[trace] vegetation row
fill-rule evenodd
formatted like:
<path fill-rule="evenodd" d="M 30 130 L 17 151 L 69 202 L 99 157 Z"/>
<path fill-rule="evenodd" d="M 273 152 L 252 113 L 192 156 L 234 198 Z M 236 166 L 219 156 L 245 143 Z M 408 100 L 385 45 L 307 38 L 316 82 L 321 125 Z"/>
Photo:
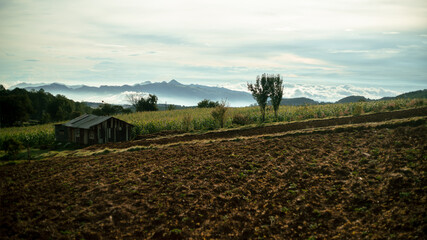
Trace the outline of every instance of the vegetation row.
<path fill-rule="evenodd" d="M 327 118 L 356 115 L 360 115 L 366 113 L 383 112 L 418 107 L 427 105 L 426 99 L 396 99 L 394 100 L 322 105 L 290 106 L 282 106 L 278 109 L 276 118 L 272 107 L 266 106 L 265 120 L 263 121 L 258 107 L 251 107 L 235 108 L 229 107 L 223 102 L 214 108 L 194 108 L 166 111 L 139 112 L 115 115 L 115 117 L 128 122 L 135 126 L 133 130 L 134 135 L 153 133 L 170 130 L 187 131 L 202 131 L 213 130 L 221 128 L 231 128 L 254 124 L 278 122 L 287 122 L 311 119 Z M 55 142 L 54 131 L 54 123 L 33 126 L 0 128 L 0 146 L 2 146 L 4 141 L 12 138 L 25 145 L 37 147 L 46 147 L 53 146 Z"/>

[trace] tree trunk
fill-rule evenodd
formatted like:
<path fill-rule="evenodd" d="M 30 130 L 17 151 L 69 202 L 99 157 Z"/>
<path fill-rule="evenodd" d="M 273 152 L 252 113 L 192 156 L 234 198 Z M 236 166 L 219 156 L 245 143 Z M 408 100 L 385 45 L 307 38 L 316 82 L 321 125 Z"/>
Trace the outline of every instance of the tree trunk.
<path fill-rule="evenodd" d="M 28 145 L 27 150 L 27 158 L 30 163 L 31 157 L 30 152 L 30 148 Z"/>
<path fill-rule="evenodd" d="M 263 107 L 261 107 L 261 122 L 263 123 L 265 120 L 265 106 Z"/>

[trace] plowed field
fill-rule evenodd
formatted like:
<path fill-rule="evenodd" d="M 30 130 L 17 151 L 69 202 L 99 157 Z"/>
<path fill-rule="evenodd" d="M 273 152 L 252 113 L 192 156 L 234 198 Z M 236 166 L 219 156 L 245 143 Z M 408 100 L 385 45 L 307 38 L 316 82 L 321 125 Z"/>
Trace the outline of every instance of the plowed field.
<path fill-rule="evenodd" d="M 0 167 L 1 195 L 0 238 L 49 239 L 147 239 L 317 239 L 425 239 L 427 228 L 426 133 L 425 118 L 415 125 L 390 128 L 343 129 L 338 132 L 331 132 L 213 141 L 152 148 L 80 158 L 74 157 Z"/>
<path fill-rule="evenodd" d="M 141 136 L 137 138 L 139 140 L 117 143 L 100 144 L 87 147 L 88 150 L 92 150 L 108 148 L 128 148 L 132 146 L 148 146 L 154 144 L 165 144 L 186 141 L 225 138 L 232 138 L 246 136 L 254 136 L 264 134 L 271 134 L 303 129 L 310 128 L 315 128 L 340 125 L 361 123 L 378 122 L 393 119 L 399 119 L 417 116 L 427 116 L 427 107 L 421 107 L 423 108 L 418 108 L 389 112 L 383 112 L 357 116 L 352 116 L 328 119 L 320 119 L 305 121 L 281 124 L 266 126 L 254 127 L 247 129 L 237 129 L 214 132 L 210 132 L 203 134 L 190 134 L 175 136 L 168 136 L 168 134 L 173 135 L 179 134 L 182 132 L 173 131 Z"/>

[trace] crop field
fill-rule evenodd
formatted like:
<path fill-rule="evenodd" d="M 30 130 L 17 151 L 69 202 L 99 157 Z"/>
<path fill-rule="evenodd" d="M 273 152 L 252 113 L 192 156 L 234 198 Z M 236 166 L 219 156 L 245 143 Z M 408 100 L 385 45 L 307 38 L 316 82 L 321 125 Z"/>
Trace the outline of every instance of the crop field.
<path fill-rule="evenodd" d="M 303 106 L 281 106 L 278 115 L 278 119 L 274 119 L 274 114 L 272 108 L 267 108 L 266 122 L 272 122 L 276 121 L 283 122 L 288 122 L 309 119 L 336 117 L 354 115 L 359 115 L 365 113 L 380 112 L 397 110 L 423 106 L 427 105 L 427 102 L 423 99 L 399 99 L 397 100 L 340 104 L 317 105 Z M 118 115 L 117 117 L 136 126 L 136 134 L 153 133 L 166 130 L 182 130 L 186 129 L 193 130 L 211 130 L 219 128 L 218 124 L 214 120 L 211 115 L 212 109 L 205 109 L 194 108 L 190 109 L 171 111 L 147 112 L 134 113 L 123 115 Z M 243 108 L 229 108 L 227 112 L 224 128 L 230 128 L 243 125 L 259 123 L 261 117 L 258 107 L 245 107 Z M 243 122 L 241 123 L 232 122 L 236 115 L 242 116 Z"/>
<path fill-rule="evenodd" d="M 383 239 L 425 239 L 427 224 L 426 154 L 427 118 L 423 116 L 395 121 L 377 122 L 375 126 L 363 123 L 343 126 L 339 129 L 329 126 L 320 131 L 313 130 L 285 132 L 274 135 L 250 135 L 225 139 L 221 137 L 201 140 L 163 143 L 116 152 L 109 152 L 81 157 L 73 156 L 0 167 L 0 238 L 5 239 L 49 239 L 136 239 Z"/>
<path fill-rule="evenodd" d="M 360 115 L 365 113 L 384 112 L 419 107 L 427 106 L 427 101 L 424 99 L 398 99 L 396 100 L 366 102 L 342 104 L 315 105 L 305 106 L 281 106 L 279 110 L 278 119 L 275 119 L 271 108 L 267 108 L 266 122 L 287 122 L 311 119 L 338 117 L 354 115 Z M 193 108 L 180 110 L 149 112 L 142 112 L 127 114 L 116 115 L 116 117 L 135 125 L 134 131 L 134 135 L 147 134 L 171 130 L 178 131 L 204 131 L 218 129 L 219 125 L 211 116 L 212 109 L 207 109 Z M 9 138 L 13 138 L 21 142 L 29 142 L 35 147 L 52 145 L 54 142 L 54 124 L 46 124 L 37 126 L 23 127 L 0 128 L 0 145 L 5 140 Z M 260 122 L 260 115 L 258 107 L 247 107 L 243 108 L 229 108 L 226 114 L 224 128 L 232 128 L 244 125 L 256 124 Z"/>

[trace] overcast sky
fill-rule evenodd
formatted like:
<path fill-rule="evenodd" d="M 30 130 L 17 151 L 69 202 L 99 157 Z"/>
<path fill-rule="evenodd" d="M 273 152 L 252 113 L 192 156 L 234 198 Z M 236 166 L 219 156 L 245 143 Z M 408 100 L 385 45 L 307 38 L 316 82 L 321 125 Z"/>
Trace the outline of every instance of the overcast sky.
<path fill-rule="evenodd" d="M 132 84 L 148 81 L 168 81 L 175 79 L 184 84 L 194 83 L 243 89 L 246 83 L 254 81 L 257 75 L 264 73 L 281 73 L 287 83 L 329 87 L 343 85 L 394 93 L 427 88 L 427 0 L 307 0 L 301 1 L 273 0 L 217 0 L 213 1 L 193 0 L 170 0 L 101 1 L 75 0 L 69 1 L 47 0 L 28 1 L 24 0 L 0 0 L 0 83 L 8 87 L 21 82 L 34 83 L 48 83 L 83 84 L 95 86 Z"/>

